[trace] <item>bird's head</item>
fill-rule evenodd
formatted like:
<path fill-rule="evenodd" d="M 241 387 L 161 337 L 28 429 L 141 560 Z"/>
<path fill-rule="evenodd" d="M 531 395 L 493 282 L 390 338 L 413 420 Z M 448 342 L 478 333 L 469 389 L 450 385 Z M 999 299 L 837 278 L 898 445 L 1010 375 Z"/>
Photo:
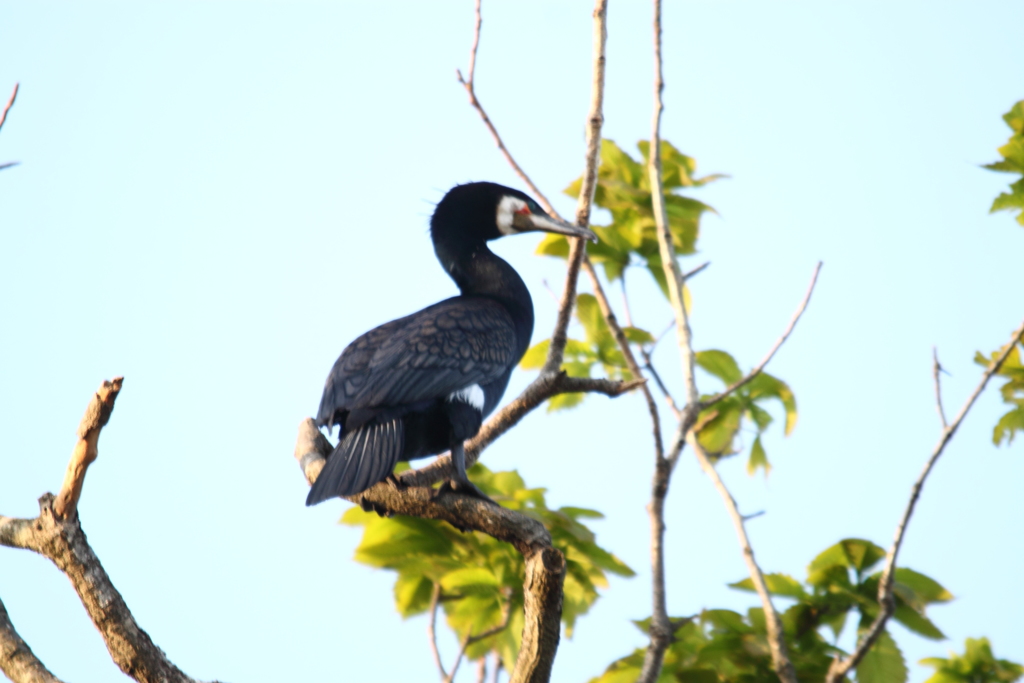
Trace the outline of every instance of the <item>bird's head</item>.
<path fill-rule="evenodd" d="M 472 241 L 486 241 L 525 232 L 542 231 L 597 241 L 597 236 L 589 229 L 555 219 L 545 212 L 535 200 L 519 190 L 488 182 L 475 182 L 456 186 L 448 192 L 437 206 L 431 220 L 431 232 L 436 242 L 439 238 Z"/>

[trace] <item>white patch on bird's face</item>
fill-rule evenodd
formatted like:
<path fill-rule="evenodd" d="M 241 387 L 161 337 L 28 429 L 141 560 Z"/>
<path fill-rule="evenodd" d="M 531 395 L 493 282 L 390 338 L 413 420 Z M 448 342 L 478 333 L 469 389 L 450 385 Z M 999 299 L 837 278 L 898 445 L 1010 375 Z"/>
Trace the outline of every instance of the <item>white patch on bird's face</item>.
<path fill-rule="evenodd" d="M 452 393 L 448 397 L 448 401 L 460 401 L 470 405 L 478 410 L 482 411 L 485 403 L 485 399 L 484 392 L 478 384 L 474 384 Z"/>
<path fill-rule="evenodd" d="M 520 232 L 513 226 L 514 213 L 521 212 L 525 209 L 529 210 L 526 203 L 523 200 L 513 196 L 504 196 L 499 203 L 497 211 L 497 226 L 502 235 L 512 235 Z"/>

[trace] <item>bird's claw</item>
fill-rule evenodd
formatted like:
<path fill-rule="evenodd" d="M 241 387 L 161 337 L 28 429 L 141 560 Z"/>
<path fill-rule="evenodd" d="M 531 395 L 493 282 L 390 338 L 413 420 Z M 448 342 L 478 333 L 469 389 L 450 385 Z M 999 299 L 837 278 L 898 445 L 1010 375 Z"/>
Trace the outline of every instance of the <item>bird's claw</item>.
<path fill-rule="evenodd" d="M 469 480 L 449 479 L 442 483 L 434 492 L 433 498 L 436 500 L 443 495 L 450 492 L 462 494 L 470 496 L 492 504 L 497 505 L 494 501 Z"/>

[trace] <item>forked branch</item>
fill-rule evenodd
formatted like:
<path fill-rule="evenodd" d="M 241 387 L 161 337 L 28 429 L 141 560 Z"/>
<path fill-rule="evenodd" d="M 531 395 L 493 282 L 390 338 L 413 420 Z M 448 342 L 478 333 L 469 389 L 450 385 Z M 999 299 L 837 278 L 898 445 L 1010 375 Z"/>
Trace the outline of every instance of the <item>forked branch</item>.
<path fill-rule="evenodd" d="M 1015 347 L 1024 337 L 1024 321 L 1014 332 L 1000 355 L 995 358 L 985 370 L 978 384 L 963 405 L 953 421 L 942 429 L 940 437 L 922 471 L 912 487 L 908 502 L 897 526 L 893 542 L 886 556 L 886 561 L 879 583 L 877 600 L 881 608 L 877 617 L 859 641 L 853 653 L 845 658 L 835 658 L 826 677 L 826 683 L 835 683 L 841 679 L 852 669 L 857 666 L 881 634 L 895 609 L 893 586 L 897 558 L 910 520 L 927 478 L 957 430 L 991 379 L 1001 368 Z"/>
<path fill-rule="evenodd" d="M 88 543 L 77 516 L 77 508 L 87 467 L 96 457 L 99 432 L 108 421 L 123 378 L 104 383 L 90 402 L 79 428 L 79 439 L 73 452 L 64 485 L 58 498 L 48 493 L 39 498 L 40 514 L 35 520 L 0 517 L 0 545 L 30 550 L 50 559 L 70 580 L 91 619 L 103 638 L 113 661 L 123 672 L 141 683 L 195 683 L 192 679 L 175 666 L 136 621 Z M 49 679 L 31 677 L 31 669 L 22 669 L 17 678 L 4 670 L 17 683 Z"/>

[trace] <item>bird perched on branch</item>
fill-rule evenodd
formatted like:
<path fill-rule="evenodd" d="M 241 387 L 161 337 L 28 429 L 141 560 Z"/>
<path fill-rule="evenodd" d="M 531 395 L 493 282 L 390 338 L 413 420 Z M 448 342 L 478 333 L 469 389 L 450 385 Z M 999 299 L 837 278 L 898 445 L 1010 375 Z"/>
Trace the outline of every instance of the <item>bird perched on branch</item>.
<path fill-rule="evenodd" d="M 523 192 L 493 183 L 479 182 L 456 186 L 445 195 L 432 214 L 430 230 L 436 256 L 459 289 L 461 294 L 366 332 L 346 347 L 328 375 L 316 422 L 321 427 L 341 426 L 339 441 L 308 494 L 306 505 L 313 505 L 332 497 L 358 494 L 390 476 L 396 463 L 450 451 L 455 472 L 447 487 L 482 496 L 466 475 L 463 442 L 477 434 L 483 420 L 499 403 L 514 368 L 529 347 L 534 321 L 532 299 L 517 271 L 487 248 L 488 240 L 537 230 L 596 240 L 591 230 L 553 219 Z"/>

